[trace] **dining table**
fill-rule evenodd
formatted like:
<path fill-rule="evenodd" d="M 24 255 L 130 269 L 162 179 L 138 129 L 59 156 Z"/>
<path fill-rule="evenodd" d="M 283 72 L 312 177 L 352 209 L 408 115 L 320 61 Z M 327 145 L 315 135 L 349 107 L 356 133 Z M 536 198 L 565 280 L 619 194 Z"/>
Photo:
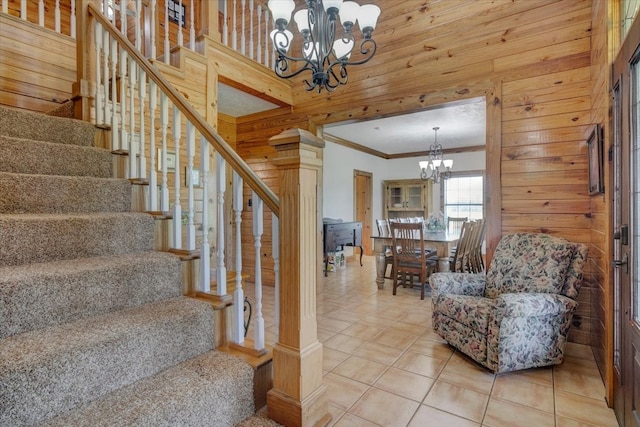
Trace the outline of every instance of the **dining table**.
<path fill-rule="evenodd" d="M 459 233 L 453 233 L 446 231 L 433 231 L 425 230 L 423 234 L 423 239 L 425 242 L 425 247 L 432 247 L 437 250 L 438 262 L 438 266 L 437 271 L 444 272 L 449 271 L 449 259 L 451 250 L 457 243 L 459 239 Z M 386 267 L 385 260 L 386 249 L 392 246 L 392 237 L 390 236 L 373 236 L 376 268 L 376 282 L 378 289 L 384 289 L 384 276 Z"/>

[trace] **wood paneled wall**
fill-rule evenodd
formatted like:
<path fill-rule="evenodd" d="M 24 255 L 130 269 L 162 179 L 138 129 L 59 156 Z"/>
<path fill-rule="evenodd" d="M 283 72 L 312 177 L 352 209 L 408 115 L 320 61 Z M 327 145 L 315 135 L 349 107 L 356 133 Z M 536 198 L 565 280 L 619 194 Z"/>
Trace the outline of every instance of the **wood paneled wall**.
<path fill-rule="evenodd" d="M 445 102 L 480 96 L 486 96 L 489 111 L 487 127 L 487 156 L 489 164 L 486 172 L 499 177 L 488 193 L 488 214 L 496 226 L 488 237 L 494 246 L 502 234 L 518 231 L 541 231 L 568 238 L 573 241 L 591 243 L 592 203 L 587 191 L 587 163 L 585 141 L 592 126 L 591 41 L 592 2 L 575 0 L 557 1 L 553 0 L 481 2 L 463 0 L 442 2 L 420 1 L 375 1 L 383 10 L 374 37 L 378 44 L 376 56 L 366 65 L 349 67 L 349 83 L 332 93 L 306 92 L 300 78 L 293 82 L 293 112 L 268 113 L 238 118 L 238 153 L 260 167 L 259 174 L 270 180 L 276 173 L 271 161 L 272 149 L 266 145 L 267 138 L 289 128 L 304 128 L 346 120 L 362 120 L 414 111 Z M 589 344 L 591 327 L 595 321 L 590 304 L 592 282 L 588 281 L 580 296 L 581 324 L 570 333 L 570 340 Z"/>

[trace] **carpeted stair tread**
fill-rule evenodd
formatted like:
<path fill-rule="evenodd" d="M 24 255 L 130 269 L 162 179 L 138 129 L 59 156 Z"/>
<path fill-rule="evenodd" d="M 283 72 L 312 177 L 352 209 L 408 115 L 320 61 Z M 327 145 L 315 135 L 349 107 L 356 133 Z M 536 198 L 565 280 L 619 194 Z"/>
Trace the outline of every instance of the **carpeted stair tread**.
<path fill-rule="evenodd" d="M 92 176 L 102 178 L 110 178 L 113 174 L 113 162 L 112 155 L 109 150 L 88 146 L 79 146 L 41 141 L 36 141 L 0 135 L 0 171 L 16 173 L 73 176 Z"/>
<path fill-rule="evenodd" d="M 154 249 L 154 220 L 152 216 L 144 213 L 93 213 L 91 214 L 0 214 L 0 266 L 5 266 L 107 255 L 141 252 Z"/>
<path fill-rule="evenodd" d="M 137 306 L 181 295 L 181 262 L 178 256 L 167 253 L 150 251 L 134 255 L 126 254 L 5 267 L 0 267 L 0 338 L 36 329 L 57 325 L 77 319 Z"/>
<path fill-rule="evenodd" d="M 81 212 L 129 212 L 131 207 L 131 183 L 125 179 L 111 179 L 89 177 L 36 175 L 30 175 L 0 172 L 0 213 L 58 213 Z"/>
<path fill-rule="evenodd" d="M 67 118 L 53 116 L 22 110 L 0 107 L 0 131 L 6 136 L 65 144 L 89 146 L 93 145 L 95 132 L 95 126 L 88 122 Z"/>
<path fill-rule="evenodd" d="M 28 332 L 0 340 L 0 425 L 20 425 L 37 423 L 99 397 L 196 356 L 213 348 L 212 334 L 213 310 L 209 304 L 185 297 L 180 297 L 51 327 Z"/>
<path fill-rule="evenodd" d="M 144 379 L 124 388 L 111 393 L 98 400 L 83 405 L 77 409 L 45 422 L 42 426 L 88 427 L 135 426 L 145 427 L 210 426 L 234 426 L 253 414 L 253 372 L 251 367 L 243 361 L 221 352 L 211 351 L 172 367 L 152 377 Z"/>

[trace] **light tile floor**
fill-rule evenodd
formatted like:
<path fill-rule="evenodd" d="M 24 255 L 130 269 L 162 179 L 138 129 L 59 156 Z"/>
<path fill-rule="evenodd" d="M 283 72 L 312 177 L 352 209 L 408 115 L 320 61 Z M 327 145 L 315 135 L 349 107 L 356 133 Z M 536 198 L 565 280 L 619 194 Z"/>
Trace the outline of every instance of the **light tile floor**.
<path fill-rule="evenodd" d="M 346 269 L 331 273 L 318 284 L 317 306 L 318 338 L 324 345 L 323 372 L 333 418 L 331 425 L 336 427 L 359 426 L 436 426 L 537 427 L 618 426 L 613 411 L 607 407 L 604 398 L 605 391 L 590 348 L 586 346 L 568 343 L 564 363 L 559 366 L 495 375 L 447 345 L 431 328 L 431 299 L 419 300 L 419 289 L 400 288 L 396 296 L 392 296 L 391 281 L 386 280 L 384 290 L 378 290 L 375 283 L 374 257 L 364 257 L 364 266 L 360 267 L 355 259 L 349 261 Z M 265 288 L 263 309 L 267 326 L 267 341 L 273 341 L 273 325 L 268 323 L 273 311 L 272 288 Z"/>

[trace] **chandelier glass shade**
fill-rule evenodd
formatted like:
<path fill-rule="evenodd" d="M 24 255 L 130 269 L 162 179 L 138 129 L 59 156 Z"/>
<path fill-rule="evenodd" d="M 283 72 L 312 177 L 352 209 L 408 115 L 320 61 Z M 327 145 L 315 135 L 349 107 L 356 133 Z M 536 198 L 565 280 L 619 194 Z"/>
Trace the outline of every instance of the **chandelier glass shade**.
<path fill-rule="evenodd" d="M 439 183 L 441 178 L 448 179 L 451 175 L 451 170 L 453 166 L 453 160 L 449 159 L 443 159 L 442 145 L 437 142 L 437 132 L 440 127 L 434 127 L 433 129 L 435 133 L 434 143 L 430 147 L 429 156 L 429 160 L 419 161 L 420 175 L 421 180 L 427 180 L 431 179 L 434 183 Z"/>
<path fill-rule="evenodd" d="M 333 0 L 306 0 L 307 8 L 298 10 L 293 17 L 302 38 L 301 56 L 297 57 L 289 54 L 289 50 L 293 42 L 294 34 L 286 28 L 296 4 L 293 0 L 269 0 L 268 5 L 275 23 L 275 29 L 269 34 L 276 52 L 275 73 L 282 78 L 291 78 L 308 70 L 311 74 L 311 79 L 305 79 L 306 90 L 310 91 L 316 89 L 320 93 L 323 88 L 331 92 L 348 81 L 347 66 L 365 64 L 375 55 L 377 45 L 372 36 L 381 9 L 375 5 L 359 5 L 353 1 Z M 360 54 L 357 60 L 350 61 L 356 42 L 353 30 L 357 21 L 363 37 L 358 46 Z M 338 17 L 344 31 L 342 35 L 336 36 Z M 292 67 L 292 63 L 298 63 L 297 67 Z"/>

